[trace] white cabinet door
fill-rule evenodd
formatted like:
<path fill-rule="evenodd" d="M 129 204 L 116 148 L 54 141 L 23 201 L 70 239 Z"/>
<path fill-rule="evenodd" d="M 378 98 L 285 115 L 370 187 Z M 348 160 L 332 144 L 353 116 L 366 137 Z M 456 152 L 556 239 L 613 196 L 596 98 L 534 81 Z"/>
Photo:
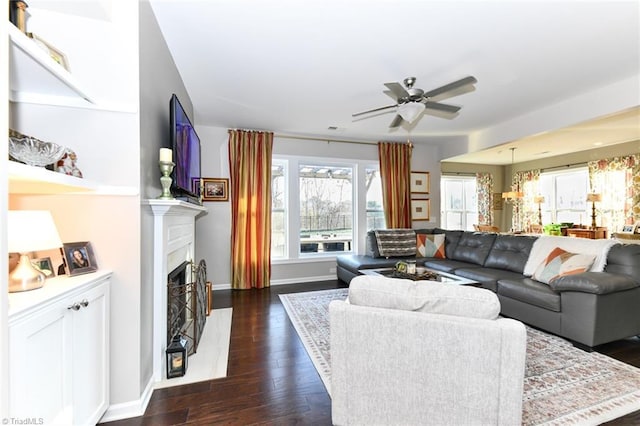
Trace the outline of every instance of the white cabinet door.
<path fill-rule="evenodd" d="M 92 280 L 66 296 L 55 298 L 51 301 L 39 304 L 20 313 L 20 318 L 9 322 L 9 352 L 10 372 L 9 383 L 10 405 L 10 418 L 31 420 L 34 424 L 59 425 L 95 425 L 107 409 L 109 402 L 109 279 Z"/>
<path fill-rule="evenodd" d="M 99 420 L 108 407 L 109 395 L 109 330 L 108 326 L 109 304 L 109 288 L 105 283 L 86 292 L 74 299 L 74 303 L 80 304 L 81 308 L 73 313 L 73 408 L 74 424 L 85 425 L 95 425 Z"/>
<path fill-rule="evenodd" d="M 63 302 L 59 302 L 9 327 L 10 393 L 10 414 L 12 418 L 25 419 L 43 419 L 45 424 L 71 424 L 71 376 L 69 372 L 73 370 L 72 357 L 72 318 Z"/>

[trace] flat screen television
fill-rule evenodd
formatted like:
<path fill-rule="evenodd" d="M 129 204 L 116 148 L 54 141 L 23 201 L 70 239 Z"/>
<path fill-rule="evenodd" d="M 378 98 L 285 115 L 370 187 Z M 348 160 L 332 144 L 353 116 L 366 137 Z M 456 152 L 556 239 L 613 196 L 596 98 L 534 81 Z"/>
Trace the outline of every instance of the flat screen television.
<path fill-rule="evenodd" d="M 199 197 L 199 190 L 194 184 L 195 180 L 201 178 L 201 151 L 200 140 L 191 123 L 177 96 L 173 94 L 170 101 L 170 131 L 171 145 L 173 152 L 173 159 L 175 166 L 171 175 L 172 179 L 171 191 L 173 196 L 178 199 L 200 204 Z"/>

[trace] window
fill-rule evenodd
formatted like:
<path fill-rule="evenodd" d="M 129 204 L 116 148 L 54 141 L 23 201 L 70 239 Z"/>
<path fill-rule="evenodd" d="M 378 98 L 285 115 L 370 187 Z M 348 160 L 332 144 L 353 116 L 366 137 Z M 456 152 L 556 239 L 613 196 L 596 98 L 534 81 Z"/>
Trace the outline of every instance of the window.
<path fill-rule="evenodd" d="M 566 171 L 550 172 L 540 174 L 540 194 L 545 197 L 545 202 L 541 204 L 542 214 L 542 220 L 543 224 L 554 223 L 572 223 L 577 224 L 590 225 L 590 217 L 587 212 L 586 194 L 588 193 L 588 172 L 587 168 L 580 168 Z"/>
<path fill-rule="evenodd" d="M 272 162 L 272 258 L 277 259 L 323 256 L 355 250 L 356 235 L 369 229 L 384 227 L 384 218 L 380 177 L 377 165 L 367 164 L 355 161 L 337 163 L 334 159 L 306 158 L 295 158 L 284 156 L 276 156 Z"/>
<path fill-rule="evenodd" d="M 287 243 L 288 237 L 286 224 L 287 222 L 287 201 L 286 190 L 287 162 L 273 159 L 272 162 L 272 180 L 271 184 L 272 194 L 272 226 L 271 243 L 271 255 L 277 258 L 284 257 L 287 251 Z"/>
<path fill-rule="evenodd" d="M 385 229 L 386 227 L 383 207 L 382 186 L 379 169 L 370 167 L 365 170 L 366 176 L 365 180 L 366 188 L 366 205 L 367 231 L 375 229 Z"/>
<path fill-rule="evenodd" d="M 308 253 L 346 251 L 350 251 L 353 238 L 353 190 L 352 183 L 353 171 L 351 167 L 320 164 L 301 163 L 298 168 L 299 190 L 300 240 L 300 253 Z"/>
<path fill-rule="evenodd" d="M 442 176 L 441 183 L 441 204 L 442 208 L 441 215 L 441 223 L 443 228 L 448 229 L 474 230 L 473 225 L 478 223 L 477 196 L 477 186 L 475 177 L 468 177 L 458 176 L 454 177 Z"/>

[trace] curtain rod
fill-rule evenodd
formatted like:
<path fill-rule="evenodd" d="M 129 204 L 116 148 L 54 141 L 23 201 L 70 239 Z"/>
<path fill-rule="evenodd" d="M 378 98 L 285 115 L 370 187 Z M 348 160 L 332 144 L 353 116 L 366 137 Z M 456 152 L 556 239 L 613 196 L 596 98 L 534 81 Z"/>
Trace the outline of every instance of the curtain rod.
<path fill-rule="evenodd" d="M 476 173 L 470 172 L 442 172 L 442 175 L 445 176 L 476 176 Z"/>
<path fill-rule="evenodd" d="M 543 172 L 558 170 L 569 168 L 571 168 L 581 166 L 588 166 L 588 162 L 582 162 L 580 163 L 576 163 L 558 166 L 547 168 L 541 168 L 540 171 Z"/>
<path fill-rule="evenodd" d="M 350 140 L 339 139 L 321 138 L 314 137 L 300 136 L 281 134 L 274 134 L 274 137 L 282 138 L 287 139 L 298 139 L 316 141 L 320 141 L 330 143 L 337 143 L 358 144 L 363 145 L 377 145 L 377 142 L 370 142 Z"/>

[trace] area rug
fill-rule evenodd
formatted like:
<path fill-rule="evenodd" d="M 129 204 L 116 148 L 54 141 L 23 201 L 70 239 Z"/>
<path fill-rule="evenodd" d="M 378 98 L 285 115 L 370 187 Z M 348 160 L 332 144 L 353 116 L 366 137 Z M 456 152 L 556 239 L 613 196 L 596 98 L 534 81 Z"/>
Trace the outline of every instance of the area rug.
<path fill-rule="evenodd" d="M 224 308 L 222 309 L 213 309 L 207 319 L 197 351 L 188 358 L 187 370 L 185 376 L 169 379 L 163 378 L 163 380 L 155 384 L 155 389 L 170 387 L 226 377 L 227 373 L 227 369 L 230 340 L 232 317 L 232 308 Z"/>
<path fill-rule="evenodd" d="M 523 425 L 597 425 L 640 409 L 640 369 L 595 352 L 590 353 L 576 348 L 564 339 L 527 327 L 527 353 L 523 400 Z M 328 307 L 330 301 L 337 299 L 345 300 L 349 289 L 328 290 L 280 295 L 281 300 L 327 390 L 330 395 L 330 337 Z"/>

